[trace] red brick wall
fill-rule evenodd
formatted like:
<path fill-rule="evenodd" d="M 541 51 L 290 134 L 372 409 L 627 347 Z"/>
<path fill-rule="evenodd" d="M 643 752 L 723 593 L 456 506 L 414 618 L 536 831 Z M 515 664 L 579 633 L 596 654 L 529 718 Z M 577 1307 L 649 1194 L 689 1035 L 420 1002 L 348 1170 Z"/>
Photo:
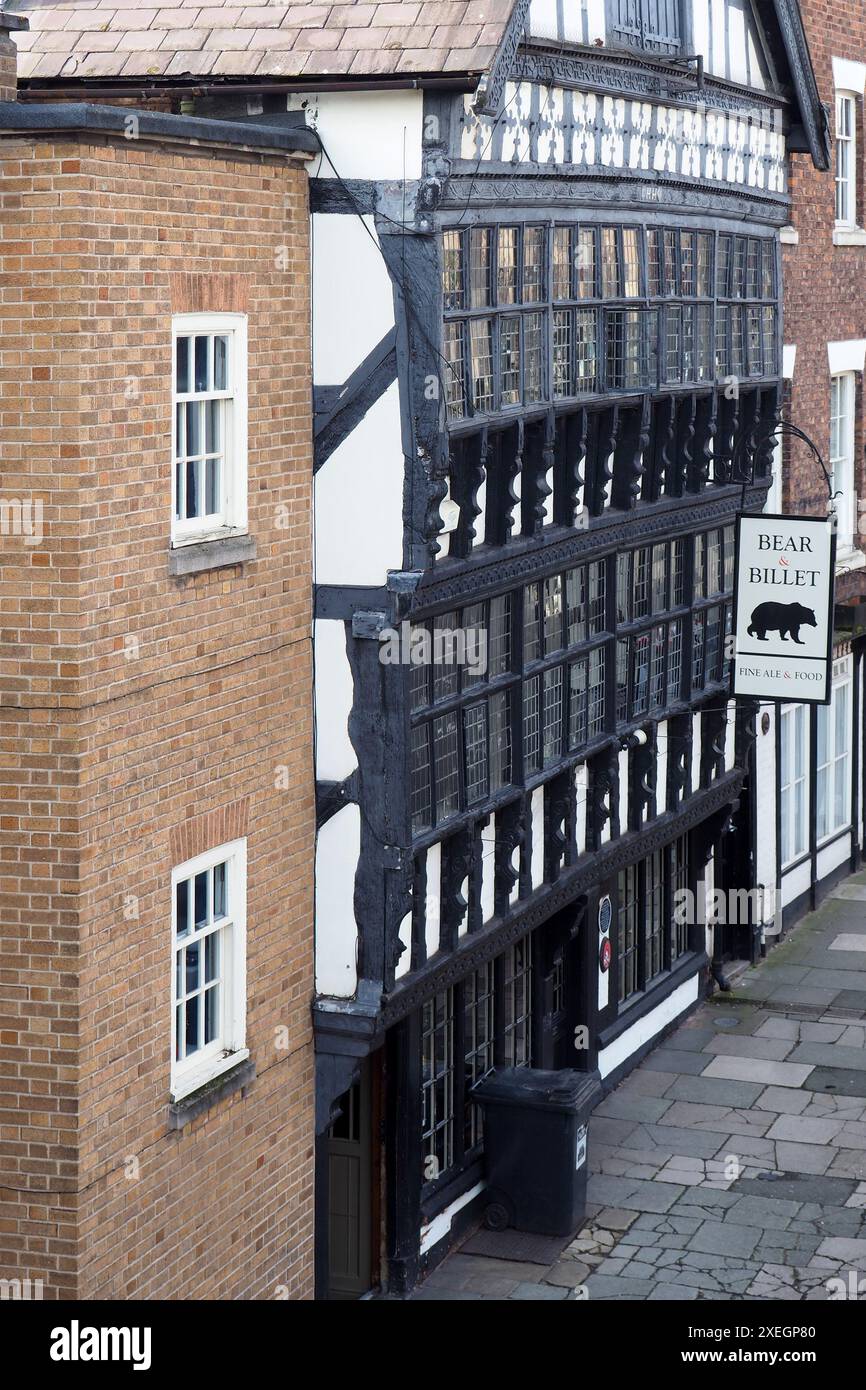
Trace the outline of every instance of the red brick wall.
<path fill-rule="evenodd" d="M 0 608 L 7 661 L 0 675 L 0 736 L 9 773 L 1 822 L 3 944 L 0 962 L 0 1277 L 43 1277 L 46 1298 L 255 1298 L 312 1296 L 313 1060 L 311 1032 L 313 803 L 310 694 L 311 482 L 309 304 L 306 172 L 284 161 L 154 148 L 143 142 L 48 139 L 0 143 L 0 416 L 5 496 L 43 498 L 44 540 L 4 535 Z M 169 1130 L 170 869 L 189 845 L 210 847 L 245 822 L 248 841 L 247 1043 L 258 1074 L 249 1092 L 224 1098 L 182 1132 Z M 170 313 L 190 307 L 190 296 L 213 310 L 246 308 L 249 334 L 249 529 L 258 544 L 254 562 L 184 578 L 170 578 Z"/>
<path fill-rule="evenodd" d="M 785 311 L 784 343 L 796 344 L 797 354 L 791 397 L 791 418 L 815 440 L 826 461 L 829 450 L 830 379 L 827 342 L 866 338 L 866 246 L 834 246 L 835 202 L 834 170 L 818 173 L 807 154 L 794 154 L 791 159 L 792 222 L 799 235 L 799 245 L 783 247 Z M 801 6 L 822 100 L 829 106 L 835 158 L 835 94 L 832 57 L 866 61 L 866 8 L 860 0 L 802 0 Z M 797 512 L 819 514 L 826 509 L 827 491 L 818 466 L 800 444 L 786 448 L 785 469 L 786 506 Z M 864 393 L 858 377 L 855 443 L 855 489 L 859 498 L 866 496 L 863 454 Z M 866 137 L 861 100 L 858 117 L 858 222 L 866 226 L 866 181 L 863 174 Z M 838 580 L 837 597 L 841 598 L 864 585 L 863 571 Z"/>
<path fill-rule="evenodd" d="M 0 19 L 0 101 L 11 101 L 15 99 L 17 87 L 16 73 L 17 63 L 17 51 L 8 31 L 3 29 Z"/>

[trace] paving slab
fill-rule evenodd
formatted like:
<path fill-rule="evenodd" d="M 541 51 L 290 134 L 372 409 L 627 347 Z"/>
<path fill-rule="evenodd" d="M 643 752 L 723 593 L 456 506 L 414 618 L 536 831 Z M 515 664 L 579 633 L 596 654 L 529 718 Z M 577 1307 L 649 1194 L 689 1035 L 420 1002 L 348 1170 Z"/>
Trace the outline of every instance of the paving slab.
<path fill-rule="evenodd" d="M 747 1193 L 761 1197 L 767 1196 L 806 1203 L 815 1203 L 841 1207 L 856 1189 L 856 1183 L 851 1179 L 799 1174 L 783 1174 L 777 1181 L 767 1182 L 757 1179 L 744 1178 L 737 1181 L 732 1190 L 738 1195 Z"/>
<path fill-rule="evenodd" d="M 752 1226 L 741 1226 L 727 1220 L 723 1222 L 707 1221 L 689 1238 L 689 1249 L 704 1253 L 722 1255 L 749 1257 L 758 1243 L 760 1231 Z"/>
<path fill-rule="evenodd" d="M 812 1070 L 811 1065 L 751 1058 L 727 1056 L 715 1056 L 708 1065 L 705 1072 L 706 1076 L 735 1080 L 761 1082 L 767 1085 L 778 1085 L 798 1088 L 802 1086 Z"/>
<path fill-rule="evenodd" d="M 866 1051 L 858 1048 L 843 1047 L 838 1044 L 809 1043 L 797 1044 L 790 1055 L 790 1062 L 837 1068 L 851 1069 L 866 1072 Z"/>
<path fill-rule="evenodd" d="M 668 1091 L 667 1098 L 716 1106 L 745 1107 L 754 1105 L 764 1090 L 763 1084 L 758 1083 L 729 1081 L 718 1078 L 702 1076 L 681 1076 Z"/>
<path fill-rule="evenodd" d="M 850 1097 L 860 1097 L 866 1099 L 866 1073 L 858 1069 L 829 1067 L 821 1067 L 814 1069 L 804 1084 L 804 1090 L 820 1092 L 830 1095 L 842 1095 Z"/>
<path fill-rule="evenodd" d="M 704 1050 L 708 1053 L 783 1061 L 795 1045 L 793 1040 L 752 1036 L 731 1035 L 716 1035 L 706 1046 Z"/>
<path fill-rule="evenodd" d="M 669 1072 L 675 1075 L 700 1075 L 707 1065 L 708 1058 L 706 1054 L 666 1048 L 661 1048 L 650 1053 L 641 1066 L 651 1071 Z"/>
<path fill-rule="evenodd" d="M 777 1119 L 769 1130 L 767 1137 L 773 1140 L 793 1141 L 800 1144 L 829 1145 L 842 1127 L 842 1121 L 826 1119 L 807 1119 L 802 1116 L 783 1115 Z"/>
<path fill-rule="evenodd" d="M 787 1114 L 798 1114 L 805 1110 L 810 1103 L 809 1094 L 802 1091 L 784 1087 L 771 1086 L 764 1089 L 755 1103 L 756 1109 Z"/>

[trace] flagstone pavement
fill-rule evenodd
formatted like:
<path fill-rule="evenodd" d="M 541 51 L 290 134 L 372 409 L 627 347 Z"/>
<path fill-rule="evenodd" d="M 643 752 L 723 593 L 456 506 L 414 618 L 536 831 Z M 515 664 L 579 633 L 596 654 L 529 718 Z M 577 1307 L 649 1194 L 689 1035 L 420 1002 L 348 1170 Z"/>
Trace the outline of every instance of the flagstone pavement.
<path fill-rule="evenodd" d="M 742 975 L 731 993 L 716 994 L 670 1035 L 597 1107 L 590 1124 L 588 1205 L 585 1226 L 558 1254 L 551 1244 L 507 1232 L 505 1239 L 486 1232 L 471 1235 L 411 1297 L 422 1300 L 815 1300 L 857 1296 L 866 1299 L 866 877 L 866 873 L 847 879 L 762 962 Z"/>

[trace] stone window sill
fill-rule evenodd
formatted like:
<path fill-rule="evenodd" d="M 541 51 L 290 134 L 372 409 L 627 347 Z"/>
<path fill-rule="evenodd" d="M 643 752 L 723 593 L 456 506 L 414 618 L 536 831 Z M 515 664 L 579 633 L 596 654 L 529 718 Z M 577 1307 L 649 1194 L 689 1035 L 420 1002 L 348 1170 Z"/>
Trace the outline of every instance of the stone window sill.
<path fill-rule="evenodd" d="M 257 550 L 255 538 L 248 535 L 232 535 L 221 538 L 193 543 L 171 548 L 168 553 L 168 567 L 170 576 L 182 576 L 245 563 L 256 558 Z"/>
<path fill-rule="evenodd" d="M 255 1080 L 256 1070 L 254 1061 L 247 1056 L 229 1069 L 205 1083 L 194 1091 L 170 1103 L 169 1107 L 168 1128 L 172 1130 L 180 1130 L 228 1096 L 238 1091 L 245 1092 Z"/>
<path fill-rule="evenodd" d="M 835 226 L 833 233 L 833 244 L 837 246 L 866 246 L 866 229 L 855 227 L 845 227 Z"/>
<path fill-rule="evenodd" d="M 846 573 L 866 566 L 866 554 L 862 551 L 854 549 L 843 552 L 841 555 L 837 555 L 836 566 L 836 574 Z"/>

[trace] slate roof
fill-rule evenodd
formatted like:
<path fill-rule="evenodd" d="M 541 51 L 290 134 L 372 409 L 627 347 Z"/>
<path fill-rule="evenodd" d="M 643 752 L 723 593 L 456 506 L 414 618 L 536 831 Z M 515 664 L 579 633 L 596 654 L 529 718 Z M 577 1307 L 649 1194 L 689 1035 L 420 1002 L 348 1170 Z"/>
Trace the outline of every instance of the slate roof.
<path fill-rule="evenodd" d="M 246 6 L 237 0 L 36 0 L 9 0 L 5 8 L 29 19 L 29 32 L 16 32 L 20 78 L 125 79 L 132 78 L 354 76 L 361 78 L 416 74 L 483 73 L 491 65 L 516 0 L 351 0 L 341 3 L 293 3 L 283 0 Z"/>

